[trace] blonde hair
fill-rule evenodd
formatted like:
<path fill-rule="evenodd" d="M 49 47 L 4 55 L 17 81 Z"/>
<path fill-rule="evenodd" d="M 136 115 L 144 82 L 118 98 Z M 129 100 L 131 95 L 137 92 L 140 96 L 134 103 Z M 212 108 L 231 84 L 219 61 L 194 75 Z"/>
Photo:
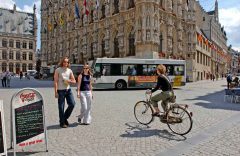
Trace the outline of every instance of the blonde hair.
<path fill-rule="evenodd" d="M 157 66 L 157 72 L 159 72 L 161 74 L 165 74 L 166 72 L 166 67 L 163 65 L 161 64 Z"/>
<path fill-rule="evenodd" d="M 69 58 L 67 57 L 65 57 L 60 61 L 59 66 L 62 67 L 63 67 L 63 62 L 66 60 L 64 59 L 68 59 L 68 66 L 67 66 L 69 69 L 70 65 Z"/>

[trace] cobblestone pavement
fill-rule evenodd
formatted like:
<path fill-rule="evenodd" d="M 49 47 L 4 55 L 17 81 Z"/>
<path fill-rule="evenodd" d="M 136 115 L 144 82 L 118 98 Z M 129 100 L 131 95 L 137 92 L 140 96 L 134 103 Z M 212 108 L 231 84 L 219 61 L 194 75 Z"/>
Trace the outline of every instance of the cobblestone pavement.
<path fill-rule="evenodd" d="M 193 113 L 193 118 L 194 122 L 192 131 L 184 137 L 173 134 L 166 125 L 156 120 L 148 126 L 144 126 L 137 123 L 133 114 L 133 108 L 136 101 L 143 100 L 145 90 L 128 90 L 122 91 L 108 90 L 94 91 L 94 105 L 92 113 L 93 121 L 91 125 L 87 126 L 77 124 L 77 116 L 80 111 L 80 102 L 76 97 L 76 93 L 74 89 L 75 99 L 77 104 L 69 121 L 71 124 L 69 128 L 65 129 L 60 129 L 58 123 L 58 118 L 57 101 L 54 97 L 52 82 L 31 80 L 31 81 L 23 80 L 25 81 L 13 80 L 13 86 L 17 88 L 4 89 L 0 88 L 0 99 L 4 100 L 5 119 L 6 123 L 8 148 L 10 145 L 10 101 L 13 94 L 22 87 L 35 87 L 41 92 L 45 100 L 46 119 L 48 130 L 49 152 L 44 152 L 44 145 L 38 145 L 25 148 L 23 151 L 18 150 L 18 155 L 34 155 L 39 156 L 43 155 L 56 156 L 61 155 L 102 156 L 129 156 L 180 155 L 240 155 L 239 147 L 240 141 L 239 125 L 240 119 L 238 120 L 240 113 L 240 104 L 233 104 L 223 101 L 224 96 L 225 80 L 213 81 L 205 81 L 189 83 L 185 86 L 175 90 L 178 103 L 189 104 L 189 108 Z M 9 155 L 12 155 L 12 150 L 9 150 Z"/>

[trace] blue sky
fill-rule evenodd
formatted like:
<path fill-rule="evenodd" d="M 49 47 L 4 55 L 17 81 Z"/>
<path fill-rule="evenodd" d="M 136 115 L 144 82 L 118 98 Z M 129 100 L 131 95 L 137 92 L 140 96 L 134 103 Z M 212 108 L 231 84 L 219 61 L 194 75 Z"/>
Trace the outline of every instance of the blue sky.
<path fill-rule="evenodd" d="M 228 45 L 232 44 L 233 48 L 239 50 L 240 50 L 240 1 L 238 0 L 218 0 L 219 8 L 219 16 L 220 22 L 225 29 L 227 33 L 228 41 Z M 12 8 L 13 3 L 16 3 L 18 11 L 19 10 L 24 10 L 22 11 L 32 12 L 32 7 L 34 3 L 36 4 L 37 8 L 38 15 L 37 16 L 39 20 L 40 18 L 40 10 L 41 0 L 0 0 L 0 6 L 6 8 Z M 214 9 L 215 0 L 199 0 L 201 4 L 206 11 L 209 11 Z M 38 30 L 38 44 L 37 48 L 40 48 L 40 26 Z M 40 25 L 40 20 L 38 21 L 38 25 L 39 27 Z"/>

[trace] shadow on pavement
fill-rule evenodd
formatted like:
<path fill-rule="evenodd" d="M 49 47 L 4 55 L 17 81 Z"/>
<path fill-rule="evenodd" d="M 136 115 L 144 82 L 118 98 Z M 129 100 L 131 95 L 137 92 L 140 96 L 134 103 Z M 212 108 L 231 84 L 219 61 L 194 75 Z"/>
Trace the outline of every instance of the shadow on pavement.
<path fill-rule="evenodd" d="M 182 141 L 186 140 L 186 137 L 178 135 L 174 135 L 174 134 L 169 132 L 166 130 L 153 129 L 149 129 L 150 127 L 148 126 L 133 122 L 129 123 L 126 123 L 127 129 L 125 132 L 125 134 L 120 135 L 120 137 L 135 138 L 140 138 L 145 137 L 143 138 L 154 136 L 158 136 L 162 138 L 164 138 L 168 140 Z"/>
<path fill-rule="evenodd" d="M 36 152 L 38 151 L 34 152 L 30 151 L 32 152 L 16 152 L 16 155 L 19 156 L 23 156 L 35 154 L 41 154 L 41 152 L 43 156 L 43 153 L 48 153 L 45 151 L 40 151 Z M 14 156 L 14 152 L 8 152 L 8 156 Z"/>
<path fill-rule="evenodd" d="M 238 103 L 236 103 L 224 102 L 225 90 L 221 91 L 198 97 L 193 99 L 186 99 L 189 101 L 196 100 L 200 100 L 203 102 L 198 102 L 194 105 L 196 105 L 209 109 L 222 109 L 227 110 L 240 111 L 240 104 Z"/>
<path fill-rule="evenodd" d="M 58 129 L 62 129 L 59 125 L 59 124 L 55 125 L 52 125 L 47 127 L 47 130 L 53 130 Z M 69 128 L 73 128 L 79 126 L 79 123 L 75 122 L 76 123 L 70 123 L 68 127 Z"/>
<path fill-rule="evenodd" d="M 95 91 L 131 91 L 142 90 L 146 90 L 150 88 L 129 88 L 120 90 L 112 88 L 107 88 L 109 89 L 105 88 L 107 89 L 92 89 Z M 181 90 L 181 88 L 172 88 L 175 90 Z"/>

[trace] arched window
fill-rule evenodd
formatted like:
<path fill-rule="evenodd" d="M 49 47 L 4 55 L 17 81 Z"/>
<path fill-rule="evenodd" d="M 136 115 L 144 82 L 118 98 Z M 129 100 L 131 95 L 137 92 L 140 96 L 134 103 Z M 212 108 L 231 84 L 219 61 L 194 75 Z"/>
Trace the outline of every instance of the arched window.
<path fill-rule="evenodd" d="M 29 56 L 29 60 L 33 60 L 33 55 L 30 51 Z"/>
<path fill-rule="evenodd" d="M 159 43 L 160 41 L 159 46 L 159 52 L 163 52 L 163 37 L 162 32 L 159 37 Z"/>
<path fill-rule="evenodd" d="M 135 6 L 134 0 L 129 0 L 129 7 L 127 8 L 131 9 L 129 8 L 134 8 Z"/>
<path fill-rule="evenodd" d="M 105 12 L 105 5 L 103 4 L 101 9 L 102 15 L 101 19 L 104 19 L 106 17 Z"/>
<path fill-rule="evenodd" d="M 27 71 L 27 66 L 24 62 L 24 64 L 22 64 L 22 71 L 25 72 Z"/>
<path fill-rule="evenodd" d="M 28 70 L 33 70 L 33 65 L 31 64 L 28 65 Z"/>
<path fill-rule="evenodd" d="M 9 71 L 12 72 L 13 72 L 13 67 L 14 67 L 13 63 L 9 63 Z"/>
<path fill-rule="evenodd" d="M 9 59 L 13 59 L 13 51 L 10 51 L 9 54 Z"/>
<path fill-rule="evenodd" d="M 150 20 L 150 16 L 147 16 L 146 21 L 146 26 L 149 27 L 151 22 Z"/>
<path fill-rule="evenodd" d="M 114 11 L 113 14 L 115 14 L 119 13 L 119 0 L 114 0 L 114 5 L 113 3 L 114 7 Z"/>
<path fill-rule="evenodd" d="M 19 74 L 20 70 L 20 64 L 18 63 L 16 63 L 16 73 Z"/>
<path fill-rule="evenodd" d="M 2 59 L 5 60 L 7 59 L 7 51 L 3 50 L 2 53 Z"/>
<path fill-rule="evenodd" d="M 134 56 L 135 54 L 135 34 L 134 33 L 130 33 L 129 36 L 129 52 L 128 56 Z"/>
<path fill-rule="evenodd" d="M 16 52 L 16 60 L 20 60 L 21 56 L 20 57 L 20 52 Z"/>
<path fill-rule="evenodd" d="M 16 41 L 16 48 L 21 48 L 21 46 L 20 41 Z"/>
<path fill-rule="evenodd" d="M 95 43 L 91 43 L 90 52 L 90 60 L 94 60 L 93 48 L 93 44 Z"/>
<path fill-rule="evenodd" d="M 29 42 L 29 49 L 33 49 L 33 42 Z"/>
<path fill-rule="evenodd" d="M 2 41 L 2 47 L 7 47 L 7 41 L 8 40 L 4 39 Z"/>
<path fill-rule="evenodd" d="M 27 60 L 27 56 L 26 52 L 23 52 L 22 57 L 23 55 L 23 60 Z"/>
<path fill-rule="evenodd" d="M 27 42 L 25 41 L 23 41 L 23 48 L 26 49 L 27 47 Z"/>
<path fill-rule="evenodd" d="M 14 47 L 14 42 L 15 41 L 11 40 L 9 42 L 9 47 L 13 47 L 12 48 Z"/>
<path fill-rule="evenodd" d="M 114 39 L 114 56 L 112 57 L 119 57 L 119 44 L 118 39 L 116 36 Z"/>
<path fill-rule="evenodd" d="M 2 64 L 2 71 L 7 71 L 7 65 L 4 61 Z"/>
<path fill-rule="evenodd" d="M 90 13 L 90 23 L 93 23 L 94 14 L 94 10 L 92 9 Z"/>
<path fill-rule="evenodd" d="M 106 56 L 105 49 L 105 42 L 106 41 L 102 40 L 101 47 L 102 51 L 101 56 L 104 57 Z"/>

